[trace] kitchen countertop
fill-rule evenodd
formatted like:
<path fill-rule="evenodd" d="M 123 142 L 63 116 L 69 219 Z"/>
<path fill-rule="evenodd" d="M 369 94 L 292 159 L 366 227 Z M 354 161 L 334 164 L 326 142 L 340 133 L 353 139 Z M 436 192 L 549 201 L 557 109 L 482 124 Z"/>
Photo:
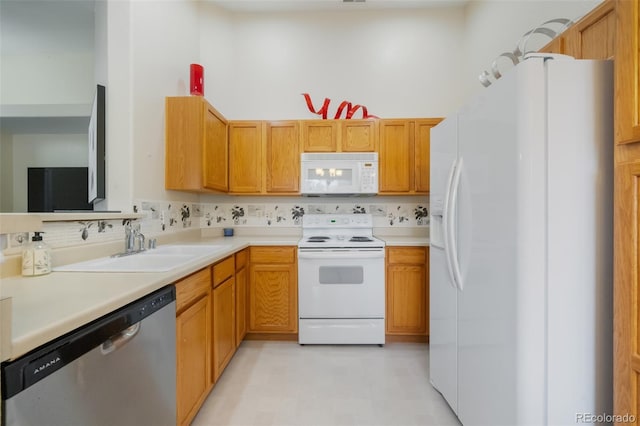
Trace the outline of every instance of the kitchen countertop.
<path fill-rule="evenodd" d="M 234 237 L 203 238 L 197 241 L 185 241 L 184 244 L 220 244 L 228 246 L 229 249 L 206 258 L 201 258 L 167 272 L 157 273 L 97 273 L 75 272 L 53 272 L 47 275 L 35 277 L 15 277 L 3 278 L 0 284 L 0 296 L 11 298 L 11 349 L 3 348 L 1 361 L 17 358 L 50 341 L 165 286 L 251 245 L 296 245 L 300 237 L 296 236 L 240 236 Z"/>
<path fill-rule="evenodd" d="M 228 246 L 228 249 L 206 258 L 202 258 L 167 272 L 157 273 L 100 273 L 78 272 L 53 272 L 47 275 L 35 277 L 15 277 L 3 278 L 0 284 L 0 296 L 11 298 L 11 329 L 10 348 L 2 348 L 0 361 L 17 358 L 48 342 L 165 286 L 173 283 L 186 276 L 251 245 L 297 245 L 300 236 L 247 236 L 204 238 L 197 240 L 182 241 L 182 244 L 219 244 Z M 389 246 L 429 246 L 428 237 L 378 235 Z"/>
<path fill-rule="evenodd" d="M 387 246 L 429 246 L 430 242 L 428 237 L 402 236 L 376 235 L 374 235 L 378 238 L 384 241 Z"/>

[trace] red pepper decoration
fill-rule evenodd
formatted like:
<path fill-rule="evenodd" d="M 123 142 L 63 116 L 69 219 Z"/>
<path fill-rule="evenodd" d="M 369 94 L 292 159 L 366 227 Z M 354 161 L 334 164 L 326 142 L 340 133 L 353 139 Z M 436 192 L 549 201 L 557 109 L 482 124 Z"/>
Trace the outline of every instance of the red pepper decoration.
<path fill-rule="evenodd" d="M 368 111 L 366 107 L 358 104 L 353 107 L 352 103 L 345 100 L 339 106 L 336 112 L 334 119 L 339 119 L 346 107 L 346 119 L 351 119 L 358 109 L 362 109 L 363 119 L 374 118 L 380 118 L 376 116 L 368 114 Z M 322 115 L 322 119 L 327 119 L 328 108 L 331 101 L 329 98 L 325 98 L 322 106 L 317 112 L 314 107 L 309 94 L 307 93 L 303 93 L 308 109 L 315 114 Z"/>

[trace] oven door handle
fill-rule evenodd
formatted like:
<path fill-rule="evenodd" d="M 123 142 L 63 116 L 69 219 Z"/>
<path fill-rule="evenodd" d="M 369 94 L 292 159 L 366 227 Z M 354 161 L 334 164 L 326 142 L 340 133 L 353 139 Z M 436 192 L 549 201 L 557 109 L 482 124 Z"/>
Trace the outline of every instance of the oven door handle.
<path fill-rule="evenodd" d="M 385 257 L 385 251 L 383 250 L 362 251 L 344 250 L 335 249 L 337 250 L 315 251 L 311 252 L 303 251 L 298 251 L 298 259 L 316 259 L 320 260 L 327 259 L 341 259 L 345 260 L 360 259 L 377 259 Z"/>

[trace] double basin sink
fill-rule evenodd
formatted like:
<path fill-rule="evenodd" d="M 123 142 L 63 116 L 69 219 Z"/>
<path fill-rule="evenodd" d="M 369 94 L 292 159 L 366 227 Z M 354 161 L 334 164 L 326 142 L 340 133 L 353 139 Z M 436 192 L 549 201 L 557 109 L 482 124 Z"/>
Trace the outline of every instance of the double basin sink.
<path fill-rule="evenodd" d="M 165 245 L 154 249 L 150 249 L 137 253 L 119 257 L 105 257 L 53 268 L 54 271 L 67 272 L 166 272 L 184 265 L 190 262 L 228 250 L 231 246 L 225 245 Z"/>

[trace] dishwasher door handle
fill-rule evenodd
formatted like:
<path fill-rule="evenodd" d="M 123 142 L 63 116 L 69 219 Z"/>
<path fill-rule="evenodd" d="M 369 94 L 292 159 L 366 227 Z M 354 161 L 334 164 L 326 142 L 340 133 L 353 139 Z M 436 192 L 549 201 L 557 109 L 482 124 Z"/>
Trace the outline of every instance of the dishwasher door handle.
<path fill-rule="evenodd" d="M 141 321 L 132 325 L 121 332 L 114 335 L 101 344 L 100 350 L 103 355 L 107 355 L 119 349 L 125 345 L 139 333 L 141 325 Z"/>

